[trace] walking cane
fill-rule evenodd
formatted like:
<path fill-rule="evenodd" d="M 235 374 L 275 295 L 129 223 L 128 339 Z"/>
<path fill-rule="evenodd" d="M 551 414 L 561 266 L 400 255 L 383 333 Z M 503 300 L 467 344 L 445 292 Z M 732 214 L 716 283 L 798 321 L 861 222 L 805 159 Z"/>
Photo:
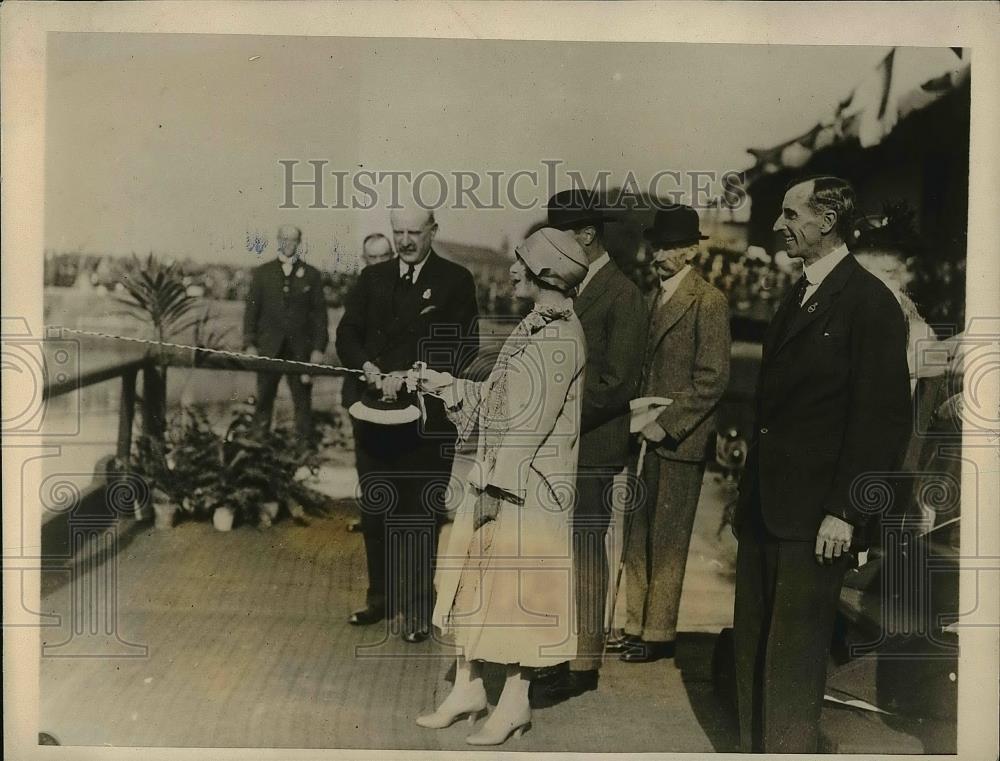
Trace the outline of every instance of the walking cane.
<path fill-rule="evenodd" d="M 626 514 L 623 525 L 623 535 L 621 554 L 618 565 L 615 582 L 610 599 L 609 623 L 605 631 L 604 648 L 607 648 L 608 640 L 614 628 L 614 619 L 620 585 L 628 550 L 632 519 L 636 511 L 633 504 Z M 636 470 L 637 481 L 642 478 L 642 471 L 648 443 L 644 437 L 641 441 Z"/>
<path fill-rule="evenodd" d="M 663 397 L 646 397 L 630 401 L 630 433 L 640 432 L 648 422 L 654 421 L 663 408 L 671 404 L 673 400 Z M 614 627 L 614 618 L 621 581 L 628 550 L 632 523 L 636 509 L 634 503 L 626 514 L 623 526 L 624 537 L 622 541 L 622 548 L 610 601 L 609 623 L 605 630 L 604 646 L 606 650 L 608 639 Z M 642 437 L 636 467 L 636 476 L 637 482 L 641 481 L 646 453 L 649 441 Z M 637 483 L 636 492 L 637 497 L 639 490 Z"/>

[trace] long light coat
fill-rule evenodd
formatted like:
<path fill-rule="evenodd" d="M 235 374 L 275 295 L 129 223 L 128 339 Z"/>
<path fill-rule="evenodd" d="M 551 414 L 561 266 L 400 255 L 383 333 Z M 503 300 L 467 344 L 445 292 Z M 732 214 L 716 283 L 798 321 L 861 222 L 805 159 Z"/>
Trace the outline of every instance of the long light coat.
<path fill-rule="evenodd" d="M 446 548 L 438 555 L 438 597 L 432 622 L 444 632 L 452 634 L 467 658 L 532 667 L 551 665 L 574 658 L 577 647 L 573 611 L 572 516 L 579 445 L 585 342 L 580 322 L 571 312 L 568 319 L 558 319 L 530 334 L 511 354 L 508 363 L 499 362 L 486 382 L 461 381 L 464 416 L 474 415 L 481 432 L 469 481 L 475 488 L 465 489 Z M 522 507 L 504 500 L 495 521 L 475 531 L 473 521 L 477 489 L 496 487 L 524 499 Z M 490 451 L 483 430 L 497 425 L 488 418 L 498 408 L 496 394 L 505 392 L 508 420 L 501 444 Z M 516 330 L 500 354 L 511 349 Z"/>

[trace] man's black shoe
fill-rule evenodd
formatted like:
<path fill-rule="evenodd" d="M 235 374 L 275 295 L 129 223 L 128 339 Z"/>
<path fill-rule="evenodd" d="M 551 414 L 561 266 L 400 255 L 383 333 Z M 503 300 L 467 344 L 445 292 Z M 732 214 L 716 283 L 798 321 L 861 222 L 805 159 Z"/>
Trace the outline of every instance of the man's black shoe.
<path fill-rule="evenodd" d="M 407 643 L 416 644 L 425 641 L 429 636 L 429 629 L 426 627 L 416 626 L 414 627 L 407 627 L 407 628 L 402 635 L 402 639 Z"/>
<path fill-rule="evenodd" d="M 622 653 L 634 647 L 642 642 L 640 638 L 635 636 L 627 634 L 618 638 L 608 639 L 606 644 L 605 651 L 611 653 Z"/>
<path fill-rule="evenodd" d="M 636 644 L 627 650 L 620 656 L 620 660 L 627 663 L 644 663 L 651 662 L 663 659 L 673 658 L 675 653 L 675 641 L 663 642 L 647 642 L 641 641 Z"/>
<path fill-rule="evenodd" d="M 366 626 L 375 624 L 385 619 L 385 611 L 381 609 L 369 607 L 355 612 L 348 618 L 348 623 L 355 626 Z"/>
<path fill-rule="evenodd" d="M 565 672 L 561 677 L 545 684 L 540 691 L 540 697 L 552 701 L 568 699 L 596 689 L 598 685 L 599 675 L 598 669 L 590 670 L 575 671 L 571 670 Z"/>

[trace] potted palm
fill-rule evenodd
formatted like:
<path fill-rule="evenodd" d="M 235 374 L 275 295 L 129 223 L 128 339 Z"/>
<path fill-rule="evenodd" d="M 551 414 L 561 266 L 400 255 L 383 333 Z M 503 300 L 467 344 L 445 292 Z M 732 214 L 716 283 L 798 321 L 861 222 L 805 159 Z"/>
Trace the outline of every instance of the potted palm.
<path fill-rule="evenodd" d="M 123 274 L 121 282 L 127 295 L 117 299 L 125 308 L 125 313 L 151 327 L 152 339 L 159 344 L 155 354 L 156 364 L 144 376 L 143 399 L 144 425 L 151 436 L 162 436 L 166 426 L 166 377 L 168 358 L 166 343 L 197 324 L 191 313 L 199 302 L 199 298 L 188 293 L 179 266 L 175 263 L 163 263 L 151 252 L 144 261 L 134 256 L 130 268 Z"/>

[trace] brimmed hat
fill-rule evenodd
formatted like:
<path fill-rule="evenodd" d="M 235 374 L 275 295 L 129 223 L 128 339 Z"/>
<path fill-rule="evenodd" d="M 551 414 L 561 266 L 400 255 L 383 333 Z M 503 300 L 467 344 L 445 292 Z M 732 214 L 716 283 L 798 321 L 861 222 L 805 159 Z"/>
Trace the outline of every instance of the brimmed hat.
<path fill-rule="evenodd" d="M 658 210 L 655 216 L 653 225 L 643 231 L 644 237 L 654 245 L 680 246 L 694 243 L 709 238 L 700 232 L 698 213 L 691 207 L 679 204 L 667 208 Z"/>
<path fill-rule="evenodd" d="M 583 250 L 571 233 L 546 226 L 533 233 L 515 248 L 515 252 L 520 256 L 528 270 L 537 278 L 563 291 L 568 291 L 580 284 L 585 278 L 589 269 L 589 263 Z"/>
<path fill-rule="evenodd" d="M 366 387 L 362 394 L 362 398 L 351 405 L 348 411 L 349 415 L 356 420 L 379 425 L 401 425 L 411 423 L 420 418 L 420 411 L 417 405 L 416 393 L 408 391 L 405 387 L 399 390 L 396 401 L 383 401 L 381 392 Z"/>
<path fill-rule="evenodd" d="M 576 229 L 587 225 L 615 220 L 602 211 L 600 201 L 596 195 L 584 189 L 571 189 L 558 192 L 550 198 L 547 204 L 547 219 L 549 226 L 562 230 Z"/>

